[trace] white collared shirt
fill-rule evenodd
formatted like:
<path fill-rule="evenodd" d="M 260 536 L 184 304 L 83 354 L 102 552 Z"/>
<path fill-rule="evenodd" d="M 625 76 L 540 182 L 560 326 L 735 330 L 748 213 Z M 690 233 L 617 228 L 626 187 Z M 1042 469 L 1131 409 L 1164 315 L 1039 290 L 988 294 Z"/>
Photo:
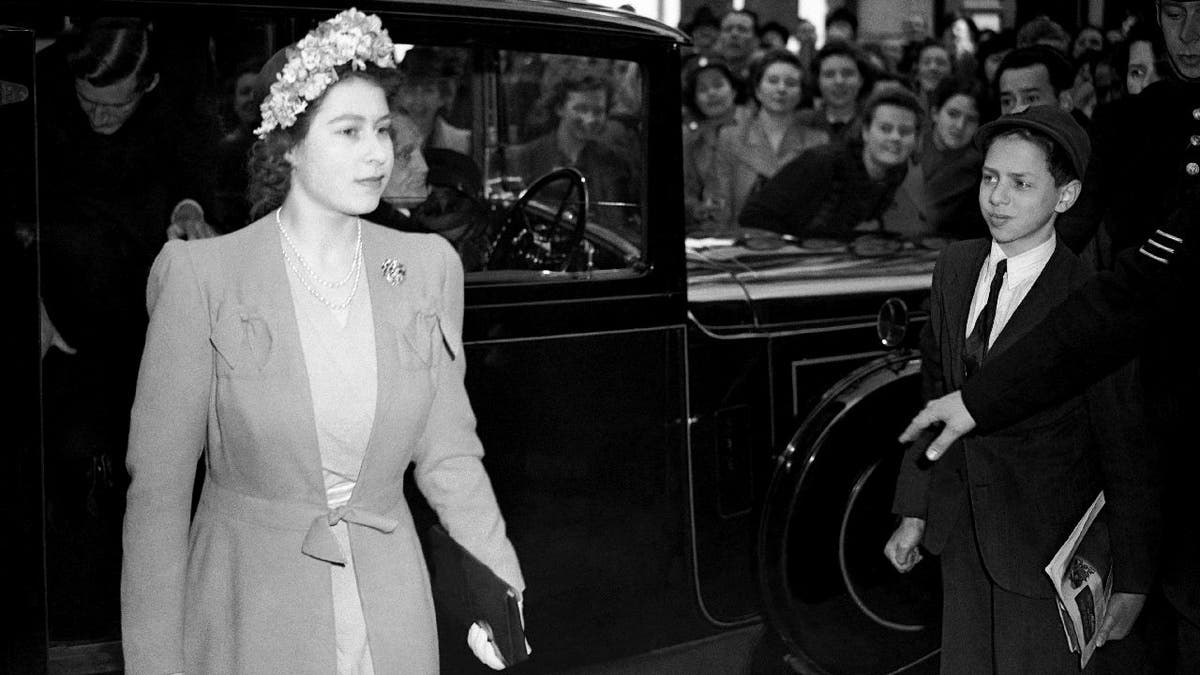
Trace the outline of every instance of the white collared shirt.
<path fill-rule="evenodd" d="M 988 343 L 990 347 L 1040 275 L 1056 248 L 1056 237 L 1051 236 L 1047 241 L 1019 255 L 1008 258 L 1005 279 L 998 295 L 996 311 Z M 975 289 L 964 334 L 969 336 L 975 325 L 977 319 L 987 302 L 997 263 L 1007 258 L 997 243 L 993 240 L 989 254 L 981 268 Z"/>

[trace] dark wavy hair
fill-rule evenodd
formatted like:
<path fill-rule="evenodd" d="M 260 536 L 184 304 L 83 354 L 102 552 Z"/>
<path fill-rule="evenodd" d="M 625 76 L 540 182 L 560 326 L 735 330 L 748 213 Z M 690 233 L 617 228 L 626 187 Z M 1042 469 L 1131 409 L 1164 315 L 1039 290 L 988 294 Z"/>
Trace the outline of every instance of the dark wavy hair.
<path fill-rule="evenodd" d="M 548 102 L 549 110 L 555 111 L 565 103 L 570 93 L 601 91 L 605 92 L 606 109 L 612 107 L 614 92 L 614 85 L 610 78 L 588 74 L 581 76 L 563 78 L 555 84 Z"/>
<path fill-rule="evenodd" d="M 67 65 L 74 76 L 96 87 L 107 87 L 135 74 L 139 90 L 150 86 L 158 72 L 151 43 L 151 31 L 148 24 L 136 18 L 104 17 L 93 20 L 82 30 L 69 33 L 63 37 Z"/>
<path fill-rule="evenodd" d="M 863 104 L 862 120 L 865 128 L 873 123 L 875 114 L 881 106 L 887 105 L 907 110 L 913 113 L 919 129 L 925 113 L 919 98 L 908 89 L 893 87 L 871 94 Z"/>
<path fill-rule="evenodd" d="M 250 205 L 250 221 L 256 220 L 282 204 L 291 186 L 292 166 L 285 155 L 307 136 L 312 119 L 319 110 L 329 91 L 340 83 L 357 79 L 375 83 L 387 94 L 390 71 L 368 63 L 365 70 L 353 70 L 350 64 L 336 68 L 338 80 L 310 103 L 304 112 L 298 115 L 294 124 L 286 128 L 275 128 L 252 146 L 248 161 L 248 176 L 247 199 Z M 275 72 L 260 75 L 273 81 Z"/>
<path fill-rule="evenodd" d="M 931 102 L 932 106 L 931 111 L 939 110 L 953 97 L 959 95 L 966 96 L 974 100 L 981 114 L 986 100 L 986 92 L 982 84 L 976 78 L 962 75 L 953 75 L 942 80 L 933 91 Z"/>
<path fill-rule="evenodd" d="M 858 97 L 861 101 L 872 88 L 874 84 L 875 69 L 863 56 L 859 48 L 851 43 L 840 41 L 835 41 L 826 44 L 818 51 L 810 66 L 811 81 L 819 87 L 821 65 L 826 59 L 836 56 L 842 56 L 852 60 L 855 64 L 862 80 L 862 86 Z"/>
<path fill-rule="evenodd" d="M 801 76 L 802 95 L 807 82 L 804 81 L 805 71 L 804 65 L 797 55 L 783 48 L 778 48 L 768 51 L 755 61 L 752 67 L 746 88 L 750 91 L 750 96 L 756 100 L 756 92 L 766 74 L 767 69 L 772 65 L 779 63 L 791 64 Z"/>
<path fill-rule="evenodd" d="M 711 70 L 718 72 L 729 82 L 731 89 L 734 93 L 734 100 L 735 104 L 741 103 L 740 99 L 739 83 L 726 63 L 722 60 L 712 58 L 700 57 L 692 68 L 688 69 L 683 89 L 683 104 L 697 120 L 705 118 L 696 103 L 697 84 L 701 73 Z"/>

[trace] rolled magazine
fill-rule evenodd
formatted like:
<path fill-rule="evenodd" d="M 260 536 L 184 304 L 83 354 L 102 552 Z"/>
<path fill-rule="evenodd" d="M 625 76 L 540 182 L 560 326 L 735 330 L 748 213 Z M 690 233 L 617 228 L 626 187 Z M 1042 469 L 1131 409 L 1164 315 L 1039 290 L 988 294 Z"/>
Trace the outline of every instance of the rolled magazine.
<path fill-rule="evenodd" d="M 1069 649 L 1080 654 L 1080 669 L 1085 668 L 1096 648 L 1096 636 L 1104 618 L 1112 589 L 1111 550 L 1106 522 L 1097 518 L 1105 503 L 1104 493 L 1100 492 L 1045 569 L 1056 591 L 1059 612 Z"/>

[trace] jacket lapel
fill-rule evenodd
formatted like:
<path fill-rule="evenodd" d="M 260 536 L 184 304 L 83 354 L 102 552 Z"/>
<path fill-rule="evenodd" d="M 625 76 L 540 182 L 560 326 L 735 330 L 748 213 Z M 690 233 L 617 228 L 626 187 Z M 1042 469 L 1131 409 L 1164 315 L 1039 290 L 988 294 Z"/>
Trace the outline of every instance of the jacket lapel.
<path fill-rule="evenodd" d="M 1000 353 L 1036 325 L 1072 291 L 1072 273 L 1079 261 L 1060 239 L 1056 244 L 1055 251 L 1021 303 L 1013 313 L 989 351 L 989 355 Z"/>
<path fill-rule="evenodd" d="M 945 368 L 950 391 L 960 388 L 963 382 L 963 369 L 962 360 L 971 306 L 979 273 L 990 251 L 990 239 L 980 239 L 972 242 L 970 247 L 947 268 L 951 274 L 942 285 L 947 299 L 946 305 L 947 317 L 946 325 L 950 327 L 951 333 L 948 337 L 948 358 Z"/>

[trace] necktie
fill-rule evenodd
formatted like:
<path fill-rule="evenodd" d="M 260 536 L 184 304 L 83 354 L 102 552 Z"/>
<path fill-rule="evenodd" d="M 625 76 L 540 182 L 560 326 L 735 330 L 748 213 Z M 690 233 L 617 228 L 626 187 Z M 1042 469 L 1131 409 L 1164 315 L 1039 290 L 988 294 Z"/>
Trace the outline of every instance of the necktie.
<path fill-rule="evenodd" d="M 1002 259 L 996 265 L 995 273 L 990 288 L 987 302 L 977 319 L 972 331 L 965 341 L 963 360 L 965 377 L 969 378 L 978 370 L 987 354 L 996 311 L 997 299 L 1005 277 L 1007 259 Z"/>

